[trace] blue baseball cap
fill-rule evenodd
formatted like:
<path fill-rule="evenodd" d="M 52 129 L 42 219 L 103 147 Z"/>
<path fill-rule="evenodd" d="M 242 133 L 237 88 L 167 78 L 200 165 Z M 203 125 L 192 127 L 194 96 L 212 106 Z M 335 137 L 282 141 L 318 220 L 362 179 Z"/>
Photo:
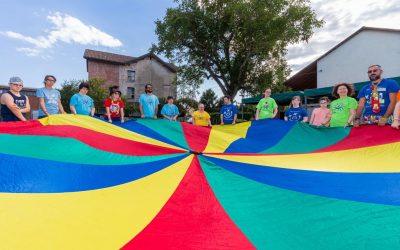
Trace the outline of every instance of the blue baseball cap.
<path fill-rule="evenodd" d="M 10 78 L 9 83 L 16 83 L 23 84 L 23 80 L 19 77 L 18 76 L 14 76 Z"/>

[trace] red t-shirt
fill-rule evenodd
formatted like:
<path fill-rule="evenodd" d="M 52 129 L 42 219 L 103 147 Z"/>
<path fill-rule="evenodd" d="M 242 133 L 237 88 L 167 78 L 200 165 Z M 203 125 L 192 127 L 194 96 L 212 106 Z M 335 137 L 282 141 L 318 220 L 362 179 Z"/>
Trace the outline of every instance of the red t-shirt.
<path fill-rule="evenodd" d="M 104 107 L 109 107 L 110 109 L 111 118 L 118 118 L 121 116 L 120 111 L 121 108 L 124 108 L 124 104 L 122 100 L 113 101 L 111 98 L 107 98 L 104 103 Z"/>

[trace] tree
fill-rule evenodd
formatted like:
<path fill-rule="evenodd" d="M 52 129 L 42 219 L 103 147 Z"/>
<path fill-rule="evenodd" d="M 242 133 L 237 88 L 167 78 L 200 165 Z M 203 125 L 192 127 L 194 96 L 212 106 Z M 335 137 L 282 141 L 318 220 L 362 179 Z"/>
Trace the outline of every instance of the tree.
<path fill-rule="evenodd" d="M 212 112 L 216 111 L 217 106 L 217 102 L 218 102 L 216 93 L 211 89 L 207 89 L 207 90 L 203 92 L 200 98 L 200 103 L 203 103 L 205 107 L 205 110 L 209 111 L 207 112 Z"/>
<path fill-rule="evenodd" d="M 283 82 L 290 72 L 284 58 L 288 45 L 308 40 L 313 33 L 313 29 L 322 26 L 323 21 L 316 18 L 316 14 L 311 8 L 308 0 L 176 0 L 179 5 L 175 8 L 168 8 L 163 20 L 156 20 L 156 32 L 159 40 L 157 45 L 153 45 L 152 51 L 162 53 L 173 62 L 180 66 L 178 81 L 178 86 L 187 85 L 195 89 L 203 82 L 204 77 L 212 79 L 217 83 L 224 95 L 235 97 L 239 90 L 243 90 L 249 94 L 260 93 L 265 86 Z"/>
<path fill-rule="evenodd" d="M 64 109 L 67 113 L 70 113 L 70 107 L 69 103 L 71 98 L 74 94 L 78 92 L 78 86 L 80 82 L 81 81 L 76 80 L 73 80 L 69 81 L 63 81 L 65 82 L 61 84 L 61 89 L 57 89 L 60 91 L 62 105 Z"/>
<path fill-rule="evenodd" d="M 198 102 L 195 100 L 191 98 L 183 98 L 175 100 L 175 103 L 178 107 L 179 110 L 183 117 L 191 114 L 194 110 L 196 110 L 198 106 Z"/>

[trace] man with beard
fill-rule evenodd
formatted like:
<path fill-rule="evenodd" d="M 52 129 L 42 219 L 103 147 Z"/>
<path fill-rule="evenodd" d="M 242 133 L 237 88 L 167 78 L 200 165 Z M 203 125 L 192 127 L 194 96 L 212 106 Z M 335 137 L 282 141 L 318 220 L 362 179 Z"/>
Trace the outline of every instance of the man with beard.
<path fill-rule="evenodd" d="M 150 84 L 146 84 L 145 87 L 145 93 L 141 94 L 140 98 L 139 99 L 139 107 L 141 115 L 141 118 L 148 118 L 157 119 L 158 107 L 159 101 L 157 97 L 158 96 L 153 95 L 153 86 Z"/>
<path fill-rule="evenodd" d="M 354 126 L 357 127 L 361 124 L 373 124 L 378 123 L 379 126 L 383 126 L 387 123 L 391 123 L 391 118 L 396 102 L 396 94 L 399 90 L 399 86 L 397 82 L 393 80 L 380 78 L 383 71 L 380 65 L 371 65 L 368 69 L 368 76 L 371 82 L 363 87 L 358 94 L 358 99 L 359 99 Z"/>

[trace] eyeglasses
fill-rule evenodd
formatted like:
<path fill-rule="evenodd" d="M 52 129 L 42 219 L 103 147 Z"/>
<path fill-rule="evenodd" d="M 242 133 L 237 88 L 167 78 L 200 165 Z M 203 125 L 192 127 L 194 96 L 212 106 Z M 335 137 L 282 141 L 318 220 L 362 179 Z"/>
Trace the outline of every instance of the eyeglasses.
<path fill-rule="evenodd" d="M 12 83 L 13 86 L 22 87 L 24 86 L 22 84 Z"/>
<path fill-rule="evenodd" d="M 376 70 L 370 70 L 366 72 L 369 74 L 371 74 L 373 72 L 378 72 L 380 70 L 374 69 Z"/>

